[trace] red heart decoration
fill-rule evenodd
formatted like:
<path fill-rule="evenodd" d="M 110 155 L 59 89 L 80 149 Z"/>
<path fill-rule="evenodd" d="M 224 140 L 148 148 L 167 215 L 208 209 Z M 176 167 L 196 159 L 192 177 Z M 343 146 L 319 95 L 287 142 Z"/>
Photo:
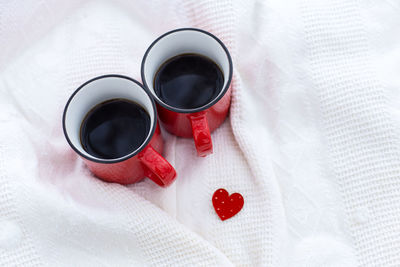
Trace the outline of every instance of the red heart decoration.
<path fill-rule="evenodd" d="M 223 221 L 232 217 L 238 213 L 242 208 L 244 204 L 244 200 L 241 194 L 237 193 L 234 193 L 230 195 L 229 194 L 225 189 L 221 188 L 214 192 L 212 199 L 212 202 L 215 210 L 217 214 L 220 218 Z"/>

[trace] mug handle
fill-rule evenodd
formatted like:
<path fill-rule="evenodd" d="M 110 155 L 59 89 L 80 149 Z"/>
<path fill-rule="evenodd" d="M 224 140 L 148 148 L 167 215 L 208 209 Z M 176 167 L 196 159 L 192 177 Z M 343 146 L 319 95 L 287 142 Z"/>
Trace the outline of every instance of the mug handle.
<path fill-rule="evenodd" d="M 203 113 L 199 113 L 191 114 L 189 115 L 189 119 L 191 123 L 192 131 L 193 136 L 198 156 L 204 157 L 208 155 L 213 153 L 213 148 L 211 136 L 207 119 L 204 111 Z"/>
<path fill-rule="evenodd" d="M 150 145 L 148 145 L 138 154 L 138 158 L 145 167 L 145 175 L 149 178 L 154 182 L 160 186 L 165 187 L 171 184 L 174 180 L 176 176 L 176 171 L 169 162 Z"/>

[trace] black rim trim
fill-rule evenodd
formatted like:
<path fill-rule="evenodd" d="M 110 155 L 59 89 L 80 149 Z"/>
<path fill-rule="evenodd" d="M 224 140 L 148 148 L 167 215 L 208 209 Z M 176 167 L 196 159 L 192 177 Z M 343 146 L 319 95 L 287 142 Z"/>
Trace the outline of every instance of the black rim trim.
<path fill-rule="evenodd" d="M 62 121 L 64 135 L 67 141 L 74 151 L 84 158 L 94 162 L 108 164 L 116 163 L 121 162 L 130 158 L 136 155 L 149 143 L 153 136 L 156 129 L 157 121 L 157 112 L 155 103 L 153 98 L 151 94 L 144 86 L 134 79 L 127 76 L 116 74 L 109 74 L 105 75 L 101 75 L 87 81 L 78 87 L 70 97 L 68 100 L 64 109 Z M 76 94 L 84 87 L 88 84 L 94 81 L 105 78 L 109 78 L 111 77 L 122 78 L 133 82 L 140 86 L 149 97 L 153 108 L 154 116 L 153 126 L 151 131 L 148 136 L 147 140 L 137 149 L 133 152 L 123 157 L 115 159 L 107 159 L 107 160 L 96 158 L 92 158 L 85 155 L 78 150 L 73 144 L 69 138 L 66 129 L 65 121 L 68 108 L 70 103 Z"/>
<path fill-rule="evenodd" d="M 141 67 L 141 73 L 142 81 L 144 86 L 150 94 L 154 95 L 152 91 L 150 90 L 145 78 L 144 72 L 144 68 L 145 62 L 149 52 L 156 43 L 160 40 L 166 36 L 179 31 L 196 31 L 201 32 L 210 36 L 216 40 L 221 46 L 224 50 L 228 58 L 229 64 L 229 70 L 228 79 L 225 87 L 223 88 L 218 96 L 207 104 L 203 106 L 197 108 L 191 109 L 186 109 L 176 108 L 168 105 L 163 102 L 154 96 L 155 101 L 163 107 L 169 110 L 180 113 L 193 113 L 202 111 L 208 109 L 216 103 L 225 95 L 229 88 L 232 79 L 233 69 L 232 59 L 228 50 L 221 40 L 214 35 L 206 31 L 200 29 L 194 28 L 180 28 L 165 33 L 157 38 L 157 39 L 153 41 L 146 51 L 142 60 Z"/>

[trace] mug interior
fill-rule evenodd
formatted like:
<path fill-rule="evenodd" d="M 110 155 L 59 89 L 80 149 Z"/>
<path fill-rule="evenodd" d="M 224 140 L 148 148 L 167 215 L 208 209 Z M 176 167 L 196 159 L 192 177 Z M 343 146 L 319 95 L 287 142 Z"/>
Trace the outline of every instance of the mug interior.
<path fill-rule="evenodd" d="M 155 92 L 154 87 L 154 78 L 159 68 L 164 62 L 173 57 L 182 54 L 190 53 L 199 54 L 208 57 L 218 65 L 223 73 L 224 77 L 224 83 L 219 93 L 214 100 L 221 98 L 228 89 L 232 74 L 232 62 L 228 51 L 221 41 L 211 34 L 202 30 L 189 28 L 187 29 L 180 29 L 169 32 L 163 35 L 153 42 L 151 46 L 148 49 L 142 61 L 142 78 L 143 82 L 157 101 L 172 110 L 177 110 L 194 112 L 204 109 L 205 106 L 189 110 L 185 110 L 173 107 L 162 101 Z"/>
<path fill-rule="evenodd" d="M 154 132 L 156 123 L 156 112 L 154 103 L 151 97 L 139 83 L 131 78 L 119 75 L 105 75 L 93 79 L 80 86 L 73 94 L 68 101 L 64 110 L 63 123 L 64 133 L 70 145 L 77 153 L 86 158 L 93 161 L 107 163 L 111 163 L 121 161 L 130 157 L 136 154 L 143 149 L 146 144 L 150 141 L 151 137 Z M 83 149 L 80 139 L 80 130 L 82 122 L 86 115 L 92 108 L 101 103 L 116 98 L 124 98 L 135 102 L 144 108 L 150 116 L 150 130 L 145 140 L 139 148 L 122 157 L 113 159 L 104 159 L 93 156 Z"/>

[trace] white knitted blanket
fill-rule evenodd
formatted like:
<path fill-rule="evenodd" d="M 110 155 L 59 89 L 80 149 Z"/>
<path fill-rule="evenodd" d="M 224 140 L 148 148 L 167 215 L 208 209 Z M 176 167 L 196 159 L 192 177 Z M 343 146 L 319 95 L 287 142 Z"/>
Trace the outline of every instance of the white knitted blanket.
<path fill-rule="evenodd" d="M 25 0 L 0 2 L 0 266 L 317 266 L 400 266 L 400 2 L 393 0 L 263 1 L 196 0 L 142 1 Z M 164 132 L 167 158 L 179 172 L 176 182 L 167 189 L 161 189 L 148 180 L 129 186 L 105 183 L 94 178 L 68 146 L 61 129 L 61 117 L 65 102 L 78 85 L 95 76 L 110 73 L 119 73 L 139 79 L 140 62 L 146 48 L 158 35 L 177 27 L 196 27 L 210 31 L 222 39 L 232 53 L 234 65 L 233 96 L 230 117 L 213 135 L 214 154 L 205 158 L 197 158 L 192 140 L 177 138 Z M 231 219 L 222 222 L 213 211 L 211 196 L 220 187 L 243 194 L 245 202 L 243 209 Z"/>

